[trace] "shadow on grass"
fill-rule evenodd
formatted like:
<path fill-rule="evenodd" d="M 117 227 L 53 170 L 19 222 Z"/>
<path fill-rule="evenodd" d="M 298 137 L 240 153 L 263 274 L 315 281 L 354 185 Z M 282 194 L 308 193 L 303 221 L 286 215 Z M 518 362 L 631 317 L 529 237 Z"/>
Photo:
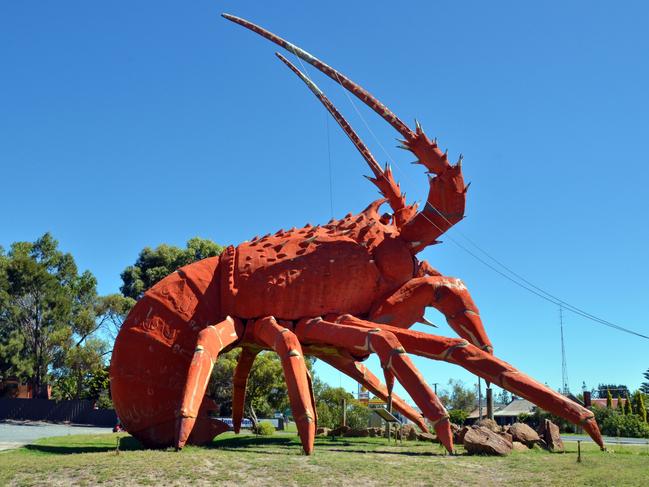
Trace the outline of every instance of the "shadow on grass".
<path fill-rule="evenodd" d="M 36 452 L 62 455 L 84 453 L 94 453 L 115 451 L 117 447 L 117 437 L 116 437 L 114 446 L 98 446 L 78 444 L 76 445 L 58 445 L 36 444 L 29 444 L 24 446 L 25 449 Z M 120 437 L 119 446 L 119 451 L 132 451 L 145 449 L 138 440 L 130 436 Z"/>
<path fill-rule="evenodd" d="M 217 439 L 210 444 L 206 448 L 239 452 L 243 454 L 259 454 L 278 455 L 278 449 L 295 451 L 302 448 L 297 436 L 284 437 L 253 436 L 248 435 L 244 436 Z M 358 439 L 352 442 L 340 439 L 336 440 L 316 438 L 315 450 L 359 454 L 371 453 L 410 456 L 442 456 L 446 454 L 433 451 L 391 450 L 384 449 L 387 445 L 371 441 L 365 441 Z M 274 447 L 267 450 L 260 447 Z M 424 448 L 428 445 L 420 445 Z M 363 448 L 369 446 L 374 448 Z"/>

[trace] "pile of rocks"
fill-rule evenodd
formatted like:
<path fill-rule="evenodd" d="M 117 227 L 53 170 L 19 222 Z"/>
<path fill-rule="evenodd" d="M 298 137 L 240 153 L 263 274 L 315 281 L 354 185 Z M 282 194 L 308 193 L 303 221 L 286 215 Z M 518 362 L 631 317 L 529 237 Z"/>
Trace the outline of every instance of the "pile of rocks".
<path fill-rule="evenodd" d="M 454 441 L 458 444 L 463 444 L 465 449 L 469 454 L 508 455 L 513 450 L 526 450 L 537 445 L 553 452 L 564 452 L 564 447 L 560 435 L 558 426 L 548 420 L 543 421 L 537 432 L 528 425 L 523 423 L 515 423 L 511 426 L 501 427 L 492 420 L 483 420 L 472 426 L 466 426 L 454 433 Z"/>
<path fill-rule="evenodd" d="M 317 428 L 316 433 L 317 436 L 350 437 L 387 437 L 388 433 L 386 429 L 378 427 L 360 428 L 351 428 L 347 426 L 340 426 L 333 429 L 322 427 Z M 413 425 L 408 424 L 401 427 L 401 439 L 411 441 L 432 441 L 436 443 L 437 439 L 434 434 L 421 432 Z M 393 427 L 390 430 L 390 438 L 398 438 L 399 432 L 399 428 Z"/>

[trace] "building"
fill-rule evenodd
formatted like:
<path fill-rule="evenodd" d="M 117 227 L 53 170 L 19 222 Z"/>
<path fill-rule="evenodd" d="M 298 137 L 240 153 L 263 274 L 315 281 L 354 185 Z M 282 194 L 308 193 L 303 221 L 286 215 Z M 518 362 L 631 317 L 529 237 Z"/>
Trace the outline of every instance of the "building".
<path fill-rule="evenodd" d="M 520 414 L 533 414 L 536 408 L 534 404 L 524 399 L 518 398 L 514 398 L 511 402 L 506 405 L 494 405 L 494 420 L 500 425 L 506 425 L 516 423 Z M 477 408 L 467 416 L 466 424 L 472 424 L 479 420 L 479 409 Z M 482 415 L 485 419 L 487 409 L 485 404 L 482 409 Z"/>

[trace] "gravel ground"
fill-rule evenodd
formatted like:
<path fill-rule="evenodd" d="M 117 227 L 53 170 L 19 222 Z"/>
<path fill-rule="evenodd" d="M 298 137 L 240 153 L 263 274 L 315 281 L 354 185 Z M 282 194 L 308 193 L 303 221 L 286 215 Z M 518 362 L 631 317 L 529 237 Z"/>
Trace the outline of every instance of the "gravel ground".
<path fill-rule="evenodd" d="M 58 436 L 63 436 L 81 434 L 88 434 L 107 433 L 112 432 L 112 428 L 106 427 L 98 427 L 69 424 L 57 424 L 42 422 L 20 421 L 0 421 L 0 450 L 15 448 L 28 444 L 40 438 Z"/>

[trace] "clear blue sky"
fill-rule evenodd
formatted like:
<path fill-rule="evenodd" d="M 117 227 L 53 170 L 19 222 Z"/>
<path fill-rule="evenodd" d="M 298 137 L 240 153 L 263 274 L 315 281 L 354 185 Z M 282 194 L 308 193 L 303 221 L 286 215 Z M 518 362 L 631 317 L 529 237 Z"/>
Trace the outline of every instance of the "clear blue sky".
<path fill-rule="evenodd" d="M 649 107 L 649 8 L 645 2 L 412 2 L 398 9 L 393 2 L 193 2 L 148 1 L 128 2 L 3 2 L 0 6 L 0 175 L 0 245 L 32 239 L 50 230 L 77 262 L 97 276 L 102 294 L 118 291 L 121 272 L 143 248 L 164 242 L 180 245 L 195 235 L 232 245 L 276 229 L 326 221 L 331 217 L 326 114 L 310 92 L 272 55 L 276 47 L 218 16 L 225 11 L 254 20 L 310 51 L 368 88 L 407 122 L 417 117 L 453 156 L 464 153 L 465 178 L 471 182 L 466 219 L 450 231 L 444 243 L 420 255 L 445 274 L 463 278 L 474 296 L 499 356 L 557 389 L 561 382 L 558 309 L 508 282 L 454 245 L 448 237 L 463 242 L 463 233 L 529 280 L 591 313 L 648 335 L 649 228 L 647 214 Z M 570 385 L 577 392 L 582 384 L 625 383 L 636 389 L 649 365 L 649 342 L 565 314 L 565 333 Z M 412 200 L 421 200 L 428 189 L 421 168 L 407 164 L 413 157 L 394 148 L 394 130 L 366 109 L 360 110 L 378 139 L 372 137 L 339 87 L 310 69 L 310 73 L 358 129 L 379 160 L 395 159 L 395 173 Z M 362 175 L 369 172 L 346 138 L 330 123 L 334 215 L 359 211 L 377 195 Z M 430 382 L 446 383 L 452 377 L 470 383 L 474 377 L 455 366 L 415 359 Z M 327 381 L 353 389 L 355 383 L 320 365 L 318 371 Z M 431 310 L 428 317 L 441 325 L 440 334 L 453 334 L 441 317 Z M 369 361 L 378 375 L 378 362 Z"/>

